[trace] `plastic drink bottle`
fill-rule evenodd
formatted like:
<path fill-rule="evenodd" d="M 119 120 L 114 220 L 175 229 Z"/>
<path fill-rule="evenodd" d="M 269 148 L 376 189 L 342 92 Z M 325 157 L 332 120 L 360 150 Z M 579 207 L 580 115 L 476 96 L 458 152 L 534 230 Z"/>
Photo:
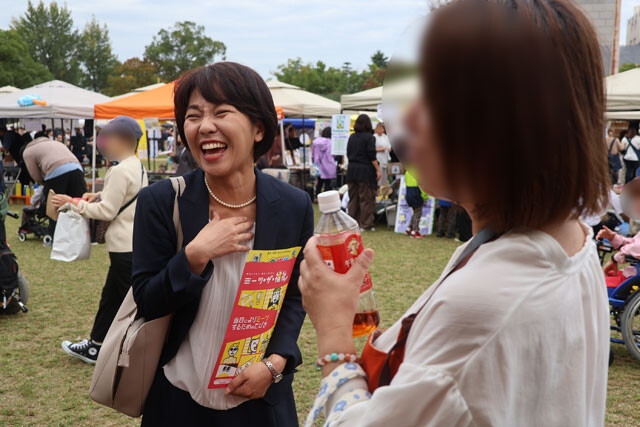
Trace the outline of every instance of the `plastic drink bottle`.
<path fill-rule="evenodd" d="M 315 234 L 318 240 L 318 247 L 325 262 L 332 269 L 338 273 L 344 274 L 348 271 L 359 254 L 364 250 L 360 233 L 358 222 L 342 211 L 340 197 L 338 191 L 327 191 L 318 195 L 318 204 L 322 215 L 315 229 Z M 361 286 L 358 308 L 353 324 L 353 337 L 365 336 L 378 327 L 379 321 L 379 315 L 376 304 L 370 276 L 367 271 Z"/>

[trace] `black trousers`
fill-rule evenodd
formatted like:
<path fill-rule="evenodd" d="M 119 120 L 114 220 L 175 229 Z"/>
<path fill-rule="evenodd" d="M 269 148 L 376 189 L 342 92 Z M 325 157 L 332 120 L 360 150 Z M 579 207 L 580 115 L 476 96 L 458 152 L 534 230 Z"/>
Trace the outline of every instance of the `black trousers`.
<path fill-rule="evenodd" d="M 91 335 L 91 339 L 96 342 L 102 343 L 113 320 L 125 297 L 131 286 L 132 264 L 132 252 L 121 253 L 109 252 L 110 264 L 106 281 L 102 291 L 98 311 L 95 318 Z"/>
<path fill-rule="evenodd" d="M 640 166 L 640 161 L 636 161 L 624 160 L 626 168 L 625 177 L 625 183 L 627 183 L 633 179 L 634 178 L 636 173 L 636 169 Z"/>
<path fill-rule="evenodd" d="M 451 206 L 442 206 L 441 204 L 437 223 L 437 236 L 441 237 L 445 236 L 445 232 L 448 238 L 456 238 L 456 225 L 457 213 L 455 208 Z"/>
<path fill-rule="evenodd" d="M 368 229 L 374 226 L 374 216 L 376 204 L 376 200 L 377 188 L 366 182 L 360 181 L 353 181 L 348 183 L 349 195 L 348 212 L 351 217 L 357 220 L 361 228 Z"/>
<path fill-rule="evenodd" d="M 250 400 L 234 408 L 226 410 L 215 410 L 200 405 L 192 399 L 189 393 L 178 388 L 171 384 L 165 376 L 162 368 L 159 368 L 146 400 L 141 427 L 174 426 L 184 426 L 195 427 L 199 426 L 218 427 L 236 426 L 275 427 L 298 427 L 298 422 L 293 393 L 289 383 L 289 396 L 274 405 L 269 404 L 263 399 Z"/>
<path fill-rule="evenodd" d="M 334 183 L 333 185 L 334 179 L 329 179 L 317 178 L 316 196 L 322 192 L 332 190 L 334 185 Z"/>
<path fill-rule="evenodd" d="M 53 190 L 57 194 L 65 194 L 74 197 L 81 197 L 87 190 L 83 172 L 79 170 L 73 170 L 51 179 L 44 181 L 44 202 L 41 209 L 42 214 L 44 214 L 46 210 L 46 201 L 48 197 L 49 190 Z M 56 222 L 52 220 L 50 222 L 50 235 L 53 237 Z"/>

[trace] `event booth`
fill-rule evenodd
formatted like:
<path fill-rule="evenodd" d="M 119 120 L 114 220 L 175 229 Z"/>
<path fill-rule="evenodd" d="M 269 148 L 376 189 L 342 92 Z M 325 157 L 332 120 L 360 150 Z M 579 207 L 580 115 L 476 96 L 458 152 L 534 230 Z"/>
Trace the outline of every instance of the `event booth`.
<path fill-rule="evenodd" d="M 380 104 L 382 104 L 382 100 L 383 86 L 379 86 L 374 88 L 351 94 L 341 95 L 341 106 L 343 110 L 377 111 Z"/>
<path fill-rule="evenodd" d="M 635 120 L 640 119 L 640 68 L 636 68 L 628 71 L 608 76 L 605 81 L 607 106 L 606 118 L 609 120 Z"/>
<path fill-rule="evenodd" d="M 94 104 L 103 103 L 111 99 L 107 96 L 88 90 L 73 85 L 59 80 L 54 80 L 0 96 L 0 117 L 4 118 L 27 119 L 92 119 L 94 115 Z M 95 186 L 96 163 L 95 144 L 92 144 L 92 185 Z M 33 100 L 30 104 L 29 99 Z"/>
<path fill-rule="evenodd" d="M 94 105 L 111 100 L 107 96 L 81 88 L 59 80 L 54 80 L 0 96 L 0 117 L 7 118 L 72 119 L 92 119 L 94 115 Z M 25 106 L 19 105 L 18 100 L 29 96 L 38 96 L 41 103 Z"/>
<path fill-rule="evenodd" d="M 335 114 L 339 114 L 341 110 L 341 105 L 337 102 L 322 96 L 303 90 L 299 87 L 273 79 L 266 82 L 269 89 L 272 95 L 274 103 L 283 113 L 286 118 L 301 118 L 301 127 L 302 131 L 316 125 L 307 124 L 308 118 L 330 118 Z M 305 145 L 302 150 L 302 165 L 286 165 L 292 173 L 291 180 L 294 185 L 305 187 L 307 180 L 306 175 L 308 171 L 307 162 L 311 158 L 307 153 L 308 149 Z M 283 121 L 281 119 L 281 135 L 282 153 L 286 153 L 284 141 Z"/>

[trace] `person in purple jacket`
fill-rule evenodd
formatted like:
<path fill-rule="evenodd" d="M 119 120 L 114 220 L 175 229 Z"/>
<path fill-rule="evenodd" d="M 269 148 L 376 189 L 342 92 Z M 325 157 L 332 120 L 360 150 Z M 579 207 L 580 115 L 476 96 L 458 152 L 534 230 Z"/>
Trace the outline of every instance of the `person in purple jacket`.
<path fill-rule="evenodd" d="M 320 173 L 317 183 L 316 191 L 316 195 L 323 191 L 327 191 L 333 189 L 337 173 L 336 162 L 331 153 L 331 127 L 327 127 L 322 130 L 321 137 L 315 139 L 312 144 L 312 158 L 314 163 L 318 165 Z"/>

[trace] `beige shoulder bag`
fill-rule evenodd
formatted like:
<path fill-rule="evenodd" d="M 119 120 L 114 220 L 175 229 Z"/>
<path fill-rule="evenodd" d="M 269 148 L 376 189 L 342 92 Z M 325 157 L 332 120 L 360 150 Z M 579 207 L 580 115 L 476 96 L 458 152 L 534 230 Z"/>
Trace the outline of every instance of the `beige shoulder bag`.
<path fill-rule="evenodd" d="M 172 314 L 148 322 L 137 315 L 137 307 L 130 288 L 108 331 L 99 353 L 90 388 L 90 395 L 93 400 L 132 417 L 139 417 L 142 413 L 145 401 L 157 371 L 160 357 L 172 319 Z M 176 194 L 174 203 L 173 220 L 177 235 L 177 252 L 182 248 L 183 238 L 179 215 L 178 198 L 184 191 L 186 185 L 182 176 L 170 179 Z"/>

